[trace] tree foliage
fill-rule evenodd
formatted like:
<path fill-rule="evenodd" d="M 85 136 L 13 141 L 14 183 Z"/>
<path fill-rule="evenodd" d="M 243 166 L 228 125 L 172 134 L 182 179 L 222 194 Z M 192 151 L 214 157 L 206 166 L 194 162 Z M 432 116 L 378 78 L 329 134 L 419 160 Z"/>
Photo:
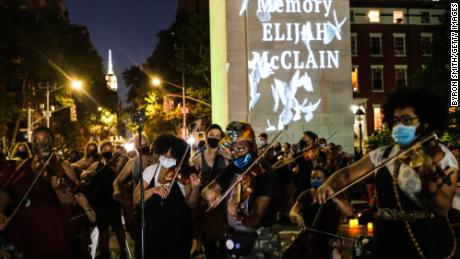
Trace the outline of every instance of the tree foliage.
<path fill-rule="evenodd" d="M 391 131 L 385 126 L 381 127 L 383 128 L 374 131 L 368 138 L 366 142 L 365 141 L 367 153 L 368 152 L 369 152 L 376 149 L 380 147 L 394 144 L 394 142 L 391 136 Z"/>
<path fill-rule="evenodd" d="M 446 107 L 450 104 L 450 67 L 448 67 L 450 55 L 449 48 L 444 47 L 450 45 L 450 29 L 449 25 L 450 17 L 447 12 L 443 17 L 442 33 L 440 34 L 434 39 L 432 51 L 432 55 L 425 60 L 425 69 L 421 69 L 412 75 L 410 79 L 411 85 L 416 88 L 422 88 L 427 89 L 441 96 L 442 102 Z M 449 119 L 448 126 L 441 139 L 442 141 L 456 143 L 460 140 L 460 125 L 458 124 L 460 121 L 460 110 L 456 107 L 451 107 L 449 110 Z"/>
<path fill-rule="evenodd" d="M 0 95 L 0 108 L 11 107 L 0 112 L 0 123 L 11 123 L 20 116 L 24 117 L 23 108 L 30 107 L 39 110 L 39 104 L 45 102 L 44 90 L 41 90 L 39 86 L 52 85 L 68 85 L 70 80 L 76 78 L 81 79 L 84 83 L 84 94 L 73 91 L 71 96 L 69 91 L 64 90 L 56 92 L 51 95 L 51 103 L 58 107 L 66 104 L 70 95 L 77 106 L 79 122 L 77 128 L 86 127 L 91 123 L 90 116 L 96 112 L 98 106 L 105 106 L 111 109 L 115 109 L 118 102 L 117 94 L 107 89 L 104 77 L 102 60 L 92 45 L 85 27 L 71 24 L 68 20 L 51 13 L 37 13 L 31 10 L 16 8 L 0 8 L 0 89 L 6 89 L 7 95 Z M 53 120 L 54 126 L 59 127 L 68 122 L 69 116 L 56 116 Z M 12 101 L 15 105 L 9 106 Z M 65 121 L 59 121 L 65 117 Z"/>
<path fill-rule="evenodd" d="M 134 66 L 124 71 L 123 77 L 129 90 L 127 99 L 132 105 L 128 111 L 144 108 L 146 109 L 148 119 L 144 129 L 151 138 L 160 132 L 172 132 L 177 133 L 182 123 L 181 98 L 173 98 L 175 107 L 166 113 L 163 109 L 163 102 L 165 95 L 171 94 L 182 95 L 181 90 L 165 83 L 160 87 L 154 87 L 150 84 L 152 77 L 157 76 L 164 80 L 181 86 L 185 83 L 186 95 L 206 102 L 210 104 L 210 78 L 209 23 L 207 12 L 195 15 L 178 14 L 175 21 L 169 28 L 158 33 L 158 43 L 150 57 L 141 66 Z M 188 124 L 199 118 L 209 119 L 211 111 L 208 106 L 187 100 L 187 106 L 189 107 Z M 185 82 L 181 81 L 184 77 Z"/>

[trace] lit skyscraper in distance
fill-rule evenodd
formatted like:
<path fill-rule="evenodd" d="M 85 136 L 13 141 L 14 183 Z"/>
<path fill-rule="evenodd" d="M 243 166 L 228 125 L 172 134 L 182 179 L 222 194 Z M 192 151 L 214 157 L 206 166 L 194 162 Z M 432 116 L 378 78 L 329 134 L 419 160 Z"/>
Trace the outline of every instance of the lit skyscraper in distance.
<path fill-rule="evenodd" d="M 112 62 L 112 54 L 110 49 L 109 48 L 108 65 L 108 70 L 105 78 L 106 80 L 107 85 L 111 90 L 116 91 L 118 87 L 117 82 L 116 75 L 114 74 Z"/>

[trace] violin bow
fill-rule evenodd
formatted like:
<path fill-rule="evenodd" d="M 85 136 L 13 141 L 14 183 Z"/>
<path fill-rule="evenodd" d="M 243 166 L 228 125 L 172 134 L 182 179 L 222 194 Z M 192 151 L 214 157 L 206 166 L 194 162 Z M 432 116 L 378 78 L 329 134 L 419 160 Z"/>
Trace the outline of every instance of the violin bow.
<path fill-rule="evenodd" d="M 431 133 L 426 137 L 414 143 L 408 148 L 382 162 L 373 169 L 368 172 L 367 172 L 351 182 L 338 191 L 333 193 L 333 194 L 326 199 L 326 202 L 336 197 L 337 196 L 368 177 L 373 173 L 379 170 L 385 166 L 389 163 L 396 161 L 398 158 L 407 154 L 417 148 L 422 146 L 422 144 L 434 138 L 434 139 L 438 139 L 436 134 L 435 133 Z"/>
<path fill-rule="evenodd" d="M 284 130 L 277 132 L 272 142 L 264 149 L 262 153 L 260 153 L 258 157 L 254 160 L 244 172 L 238 176 L 237 180 L 233 183 L 217 201 L 209 206 L 209 208 L 205 211 L 207 212 L 217 207 L 235 188 L 239 182 L 241 182 L 244 176 L 249 173 L 254 166 L 256 164 L 263 158 L 266 153 L 270 150 L 274 143 L 281 135 L 284 131 Z"/>
<path fill-rule="evenodd" d="M 15 216 L 19 210 L 20 209 L 33 188 L 36 184 L 38 180 L 41 176 L 51 160 L 55 154 L 54 150 L 47 159 L 37 175 L 35 177 L 33 181 L 30 185 L 26 191 L 18 204 L 15 208 L 12 213 L 7 219 L 5 226 L 7 226 L 9 223 Z M 28 159 L 32 159 L 34 158 L 30 158 Z"/>
<path fill-rule="evenodd" d="M 300 152 L 302 153 L 288 160 L 283 162 L 278 165 L 275 164 L 273 167 L 274 170 L 276 170 L 291 163 L 295 161 L 299 158 L 303 157 L 303 152 Z M 327 141 L 334 136 L 337 132 L 337 130 L 333 131 L 326 140 Z M 280 161 L 282 161 L 281 159 Z"/>
<path fill-rule="evenodd" d="M 180 163 L 176 166 L 175 171 L 175 173 L 172 180 L 168 183 L 167 187 L 169 188 L 173 185 L 176 180 L 177 182 L 178 175 L 181 168 L 184 162 L 188 152 L 190 149 L 191 145 L 187 143 L 187 147 L 184 153 L 181 158 Z M 169 194 L 168 195 L 169 197 Z"/>

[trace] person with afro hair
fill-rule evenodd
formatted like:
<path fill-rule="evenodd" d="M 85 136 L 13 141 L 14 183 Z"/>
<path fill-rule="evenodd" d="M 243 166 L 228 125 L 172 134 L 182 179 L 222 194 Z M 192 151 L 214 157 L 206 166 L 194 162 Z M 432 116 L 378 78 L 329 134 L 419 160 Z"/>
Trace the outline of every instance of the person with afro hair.
<path fill-rule="evenodd" d="M 457 183 L 458 171 L 458 162 L 448 148 L 432 139 L 422 144 L 425 155 L 420 164 L 412 163 L 411 159 L 396 159 L 389 162 L 375 173 L 375 181 L 377 192 L 377 211 L 374 226 L 375 247 L 374 258 L 453 258 L 456 248 L 452 228 L 446 216 L 451 207 Z M 389 94 L 383 104 L 384 119 L 391 130 L 395 144 L 373 150 L 359 161 L 336 172 L 318 189 L 315 195 L 315 201 L 325 203 L 329 197 L 356 179 L 371 171 L 392 157 L 412 147 L 435 132 L 441 133 L 446 124 L 446 114 L 448 110 L 437 94 L 424 89 L 410 88 L 404 87 Z"/>

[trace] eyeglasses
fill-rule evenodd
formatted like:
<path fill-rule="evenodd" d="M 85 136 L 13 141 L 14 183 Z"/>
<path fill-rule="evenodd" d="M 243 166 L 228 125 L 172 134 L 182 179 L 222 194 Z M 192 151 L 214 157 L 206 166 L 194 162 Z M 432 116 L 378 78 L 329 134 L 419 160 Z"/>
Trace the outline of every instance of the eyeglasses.
<path fill-rule="evenodd" d="M 404 125 L 408 126 L 412 124 L 412 121 L 418 118 L 417 116 L 404 115 L 400 117 L 396 116 L 393 117 L 394 125 L 401 123 Z"/>

